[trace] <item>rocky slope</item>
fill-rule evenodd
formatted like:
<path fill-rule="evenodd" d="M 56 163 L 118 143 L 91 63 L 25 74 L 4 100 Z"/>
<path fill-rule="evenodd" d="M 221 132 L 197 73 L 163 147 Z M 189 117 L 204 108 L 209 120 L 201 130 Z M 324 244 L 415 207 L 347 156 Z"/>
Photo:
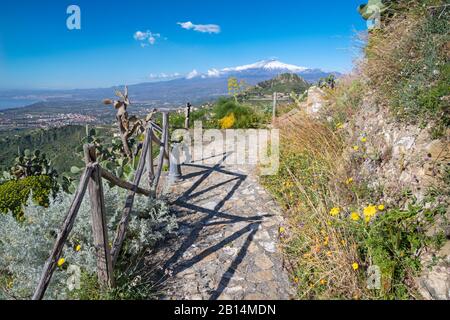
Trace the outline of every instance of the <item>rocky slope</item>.
<path fill-rule="evenodd" d="M 378 105 L 368 94 L 349 122 L 341 125 L 346 132 L 347 145 L 351 146 L 363 136 L 366 140 L 366 150 L 367 158 L 362 162 L 355 180 L 370 181 L 368 187 L 374 190 L 382 188 L 383 201 L 387 206 L 405 208 L 413 201 L 421 204 L 426 208 L 435 208 L 439 206 L 447 208 L 445 213 L 436 219 L 432 226 L 424 231 L 428 236 L 445 235 L 446 239 L 438 251 L 427 246 L 419 253 L 422 266 L 422 272 L 415 280 L 417 289 L 424 299 L 450 299 L 450 229 L 449 184 L 450 136 L 448 132 L 438 139 L 432 134 L 435 123 L 431 122 L 424 126 L 401 122 L 394 118 L 388 110 Z M 308 100 L 297 109 L 305 109 L 307 113 L 316 117 L 330 117 L 327 107 L 329 102 L 326 97 L 326 93 L 316 87 L 311 87 L 308 92 Z M 351 150 L 347 156 L 351 157 Z"/>

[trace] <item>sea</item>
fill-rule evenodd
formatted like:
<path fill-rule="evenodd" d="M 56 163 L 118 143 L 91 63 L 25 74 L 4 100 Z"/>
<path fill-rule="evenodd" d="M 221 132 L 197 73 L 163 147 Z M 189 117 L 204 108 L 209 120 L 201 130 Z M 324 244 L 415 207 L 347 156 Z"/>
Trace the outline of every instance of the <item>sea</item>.
<path fill-rule="evenodd" d="M 14 108 L 19 108 L 24 107 L 40 101 L 36 99 L 12 99 L 0 98 L 0 111 L 1 111 Z"/>

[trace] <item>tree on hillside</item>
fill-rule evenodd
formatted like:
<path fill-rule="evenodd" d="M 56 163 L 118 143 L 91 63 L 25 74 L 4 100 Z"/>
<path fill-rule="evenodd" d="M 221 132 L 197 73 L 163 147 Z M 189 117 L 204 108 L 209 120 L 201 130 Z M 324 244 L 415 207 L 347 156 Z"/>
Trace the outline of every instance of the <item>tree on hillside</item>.
<path fill-rule="evenodd" d="M 236 77 L 230 77 L 228 80 L 228 94 L 233 97 L 234 97 L 236 103 L 238 102 L 237 98 L 239 94 L 243 93 L 248 87 L 248 86 L 244 80 L 239 81 Z"/>

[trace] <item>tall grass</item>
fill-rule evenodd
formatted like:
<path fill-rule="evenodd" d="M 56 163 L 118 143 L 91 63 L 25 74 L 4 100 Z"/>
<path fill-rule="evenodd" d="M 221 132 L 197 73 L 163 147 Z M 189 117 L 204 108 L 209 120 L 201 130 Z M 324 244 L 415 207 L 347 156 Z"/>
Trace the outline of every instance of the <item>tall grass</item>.
<path fill-rule="evenodd" d="M 355 150 L 353 136 L 348 136 L 346 126 L 353 128 L 354 115 L 362 111 L 360 104 L 364 95 L 364 85 L 355 79 L 349 78 L 340 82 L 335 92 L 328 92 L 328 103 L 321 117 L 312 118 L 302 112 L 276 123 L 281 132 L 280 169 L 277 175 L 262 178 L 263 183 L 285 209 L 289 224 L 281 230 L 284 251 L 290 264 L 292 280 L 298 288 L 298 299 L 401 299 L 418 298 L 413 279 L 421 268 L 418 255 L 424 246 L 432 245 L 438 240 L 427 236 L 422 232 L 433 222 L 435 215 L 445 213 L 445 208 L 425 209 L 422 205 L 411 200 L 412 205 L 401 209 L 395 204 L 384 204 L 379 201 L 384 198 L 383 191 L 369 187 L 371 179 L 360 174 L 365 155 L 365 148 L 362 144 Z M 369 271 L 373 267 L 379 268 L 380 287 L 368 289 Z"/>
<path fill-rule="evenodd" d="M 290 223 L 284 239 L 285 251 L 292 266 L 293 281 L 298 285 L 299 298 L 348 298 L 359 297 L 363 293 L 358 284 L 358 275 L 351 266 L 357 261 L 357 247 L 346 231 L 335 224 L 335 218 L 329 214 L 331 208 L 345 206 L 346 198 L 341 196 L 345 193 L 343 182 L 346 178 L 345 169 L 347 165 L 342 155 L 344 143 L 340 136 L 329 125 L 300 114 L 280 124 L 282 146 L 281 151 L 281 167 L 278 175 L 264 178 L 263 182 L 286 209 Z"/>
<path fill-rule="evenodd" d="M 448 44 L 450 40 L 449 8 L 444 6 L 447 1 L 433 0 L 423 1 L 400 1 L 395 16 L 384 23 L 381 28 L 371 33 L 365 50 L 366 58 L 362 69 L 380 103 L 390 107 L 398 118 L 412 122 L 424 122 L 428 120 L 438 120 L 448 126 L 450 122 L 448 98 L 450 91 L 448 84 L 450 82 L 449 61 L 450 54 Z"/>

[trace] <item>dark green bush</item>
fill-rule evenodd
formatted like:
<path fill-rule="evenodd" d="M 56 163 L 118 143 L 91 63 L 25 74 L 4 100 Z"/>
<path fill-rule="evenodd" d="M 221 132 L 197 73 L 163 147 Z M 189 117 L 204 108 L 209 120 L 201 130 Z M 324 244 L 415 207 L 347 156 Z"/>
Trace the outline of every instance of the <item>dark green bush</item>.
<path fill-rule="evenodd" d="M 26 205 L 31 191 L 32 193 L 32 199 L 39 205 L 46 207 L 49 205 L 49 200 L 53 185 L 52 180 L 49 176 L 32 176 L 18 180 L 11 180 L 0 185 L 0 212 L 5 213 L 12 212 L 17 218 L 21 218 L 23 214 L 23 206 Z"/>

